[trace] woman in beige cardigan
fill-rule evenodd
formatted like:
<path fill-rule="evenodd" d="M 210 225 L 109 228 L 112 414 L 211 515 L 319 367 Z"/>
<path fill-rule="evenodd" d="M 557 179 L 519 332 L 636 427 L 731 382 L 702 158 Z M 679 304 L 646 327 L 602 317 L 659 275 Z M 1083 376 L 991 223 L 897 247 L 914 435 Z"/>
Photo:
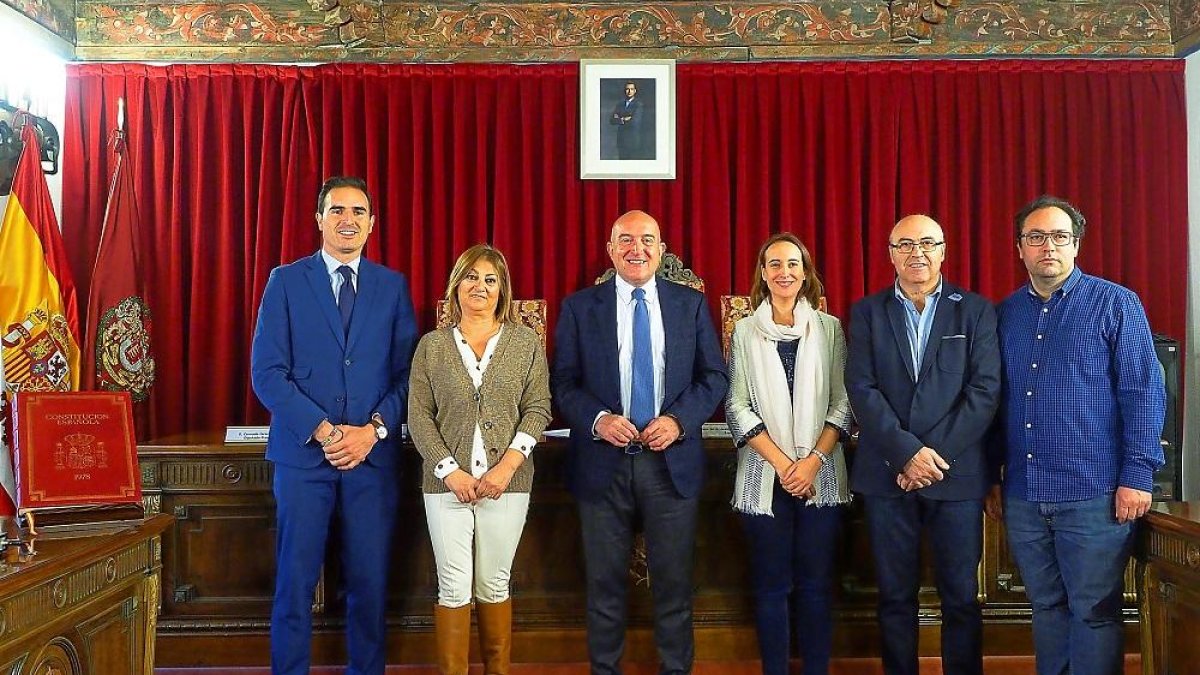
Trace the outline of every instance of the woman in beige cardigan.
<path fill-rule="evenodd" d="M 408 423 L 414 442 L 424 461 L 422 472 L 424 501 L 438 574 L 438 599 L 434 613 L 439 670 L 447 675 L 466 675 L 468 664 L 471 598 L 476 600 L 485 674 L 508 673 L 510 659 L 512 609 L 509 588 L 511 566 L 525 522 L 533 476 L 532 449 L 551 418 L 547 360 L 537 334 L 512 320 L 510 278 L 504 255 L 483 243 L 466 250 L 455 263 L 446 291 L 453 325 L 426 334 L 419 343 L 412 363 Z"/>

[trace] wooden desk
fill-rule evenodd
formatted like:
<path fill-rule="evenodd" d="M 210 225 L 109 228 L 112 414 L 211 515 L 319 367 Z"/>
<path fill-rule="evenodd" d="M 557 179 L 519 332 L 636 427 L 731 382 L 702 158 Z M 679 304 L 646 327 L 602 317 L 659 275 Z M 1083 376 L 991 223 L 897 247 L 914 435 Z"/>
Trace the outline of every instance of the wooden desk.
<path fill-rule="evenodd" d="M 0 567 L 0 672 L 21 675 L 52 673 L 138 673 L 153 674 L 156 619 L 158 614 L 161 559 L 160 535 L 170 526 L 170 517 L 159 515 L 137 524 L 112 528 L 88 536 L 69 538 L 39 537 L 35 544 L 37 554 L 26 562 Z"/>
<path fill-rule="evenodd" d="M 1200 671 L 1200 526 L 1200 502 L 1178 502 L 1158 505 L 1145 517 L 1140 537 L 1139 558 L 1141 565 L 1142 653 L 1143 672 L 1147 675 L 1189 675 Z"/>
<path fill-rule="evenodd" d="M 159 666 L 265 665 L 274 577 L 275 518 L 270 466 L 262 445 L 223 445 L 216 433 L 171 438 L 139 446 L 146 510 L 174 515 L 176 521 L 163 538 L 163 604 L 158 643 Z M 564 485 L 566 451 L 562 439 L 549 439 L 536 449 L 537 470 L 526 527 L 513 565 L 514 659 L 538 662 L 586 662 L 584 570 L 576 505 Z M 729 508 L 736 458 L 728 440 L 706 440 L 707 478 L 701 493 L 695 564 L 695 619 L 698 659 L 757 659 L 748 553 L 739 517 Z M 402 454 L 401 520 L 394 542 L 388 600 L 389 664 L 432 663 L 432 607 L 436 599 L 436 576 L 419 487 L 420 457 L 409 445 Z M 861 500 L 846 509 L 844 536 L 840 539 L 834 646 L 835 656 L 861 657 L 879 654 L 874 567 Z M 987 655 L 1032 655 L 1029 603 L 1000 525 L 986 520 L 980 585 Z M 314 600 L 314 664 L 343 664 L 344 599 L 339 595 L 340 573 L 336 554 L 332 550 Z M 642 562 L 631 569 L 629 637 L 626 652 L 630 661 L 653 662 L 652 605 Z M 922 655 L 937 656 L 941 614 L 930 565 L 925 565 L 919 599 Z M 1137 613 L 1131 573 L 1125 618 L 1128 650 L 1138 650 Z"/>

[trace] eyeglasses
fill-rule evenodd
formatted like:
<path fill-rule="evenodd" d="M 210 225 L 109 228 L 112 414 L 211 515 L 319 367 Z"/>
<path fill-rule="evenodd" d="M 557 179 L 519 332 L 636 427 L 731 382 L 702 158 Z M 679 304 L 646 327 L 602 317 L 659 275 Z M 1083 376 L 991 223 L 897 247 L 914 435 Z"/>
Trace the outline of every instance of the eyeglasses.
<path fill-rule="evenodd" d="M 930 238 L 926 238 L 915 242 L 911 240 L 902 240 L 897 243 L 889 243 L 889 247 L 903 254 L 912 254 L 918 246 L 922 252 L 928 253 L 933 251 L 939 246 L 944 245 L 945 241 L 936 241 Z"/>
<path fill-rule="evenodd" d="M 637 455 L 643 452 L 646 446 L 642 442 L 634 441 L 627 444 L 624 448 L 624 453 L 627 455 Z"/>
<path fill-rule="evenodd" d="M 1071 244 L 1079 238 L 1070 231 L 1057 230 L 1052 232 L 1033 231 L 1019 235 L 1018 239 L 1023 241 L 1028 245 L 1036 247 L 1044 245 L 1049 240 L 1056 246 L 1066 246 Z"/>

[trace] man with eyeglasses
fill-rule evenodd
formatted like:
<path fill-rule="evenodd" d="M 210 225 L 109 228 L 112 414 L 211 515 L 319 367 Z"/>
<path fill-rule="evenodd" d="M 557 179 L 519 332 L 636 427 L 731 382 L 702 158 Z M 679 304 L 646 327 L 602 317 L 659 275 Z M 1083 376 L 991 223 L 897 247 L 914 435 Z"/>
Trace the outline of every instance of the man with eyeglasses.
<path fill-rule="evenodd" d="M 893 285 L 856 303 L 851 310 L 846 386 L 860 431 L 850 487 L 863 495 L 879 590 L 878 610 L 884 670 L 889 675 L 918 675 L 918 592 L 920 584 L 920 544 L 922 529 L 928 532 L 942 614 L 941 641 L 942 669 L 948 675 L 980 675 L 982 671 L 982 621 L 977 596 L 977 568 L 982 554 L 982 510 L 988 479 L 984 439 L 999 402 L 1001 370 L 994 309 L 987 299 L 947 282 L 940 273 L 947 249 L 942 227 L 929 216 L 913 215 L 901 219 L 892 230 L 887 246 L 897 276 Z"/>
<path fill-rule="evenodd" d="M 1033 633 L 1038 675 L 1073 673 L 1107 675 L 1123 672 L 1122 600 L 1124 571 L 1131 553 L 1136 521 L 1150 508 L 1153 474 L 1164 462 L 1160 441 L 1165 411 L 1165 390 L 1145 312 L 1135 293 L 1110 281 L 1082 273 L 1075 265 L 1085 227 L 1085 217 L 1066 200 L 1044 195 L 1024 207 L 1016 216 L 1017 248 L 1031 281 L 998 305 L 1000 342 L 1004 363 L 1004 384 L 993 454 L 996 481 L 1003 472 L 1003 488 L 995 486 L 987 501 L 988 514 L 1005 520 L 1010 549 L 1033 607 Z"/>
<path fill-rule="evenodd" d="M 638 524 L 644 533 L 654 607 L 654 634 L 663 674 L 691 673 L 694 656 L 692 620 L 692 575 L 699 492 L 703 482 L 704 455 L 700 428 L 723 399 L 729 380 L 707 303 L 702 293 L 655 277 L 665 249 L 657 221 L 648 214 L 634 210 L 623 215 L 613 224 L 607 250 L 616 272 L 615 278 L 572 294 L 564 300 L 557 323 L 551 384 L 555 403 L 571 429 L 567 481 L 578 502 L 586 567 L 588 648 L 592 674 L 619 673 L 626 631 L 628 572 L 634 534 Z"/>

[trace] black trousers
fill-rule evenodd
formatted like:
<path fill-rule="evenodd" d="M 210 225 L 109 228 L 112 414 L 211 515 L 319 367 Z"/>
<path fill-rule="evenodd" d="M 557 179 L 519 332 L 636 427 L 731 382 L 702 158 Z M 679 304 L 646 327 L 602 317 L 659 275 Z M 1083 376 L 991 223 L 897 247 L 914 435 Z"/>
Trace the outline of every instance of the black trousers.
<path fill-rule="evenodd" d="M 592 674 L 603 675 L 618 674 L 625 640 L 630 558 L 636 524 L 641 523 L 645 539 L 650 585 L 654 606 L 654 635 L 663 675 L 691 672 L 694 656 L 692 617 L 693 567 L 698 499 L 681 497 L 672 483 L 663 454 L 647 450 L 625 458 L 603 498 L 592 501 L 580 501 L 579 507 L 587 577 L 587 637 Z"/>

